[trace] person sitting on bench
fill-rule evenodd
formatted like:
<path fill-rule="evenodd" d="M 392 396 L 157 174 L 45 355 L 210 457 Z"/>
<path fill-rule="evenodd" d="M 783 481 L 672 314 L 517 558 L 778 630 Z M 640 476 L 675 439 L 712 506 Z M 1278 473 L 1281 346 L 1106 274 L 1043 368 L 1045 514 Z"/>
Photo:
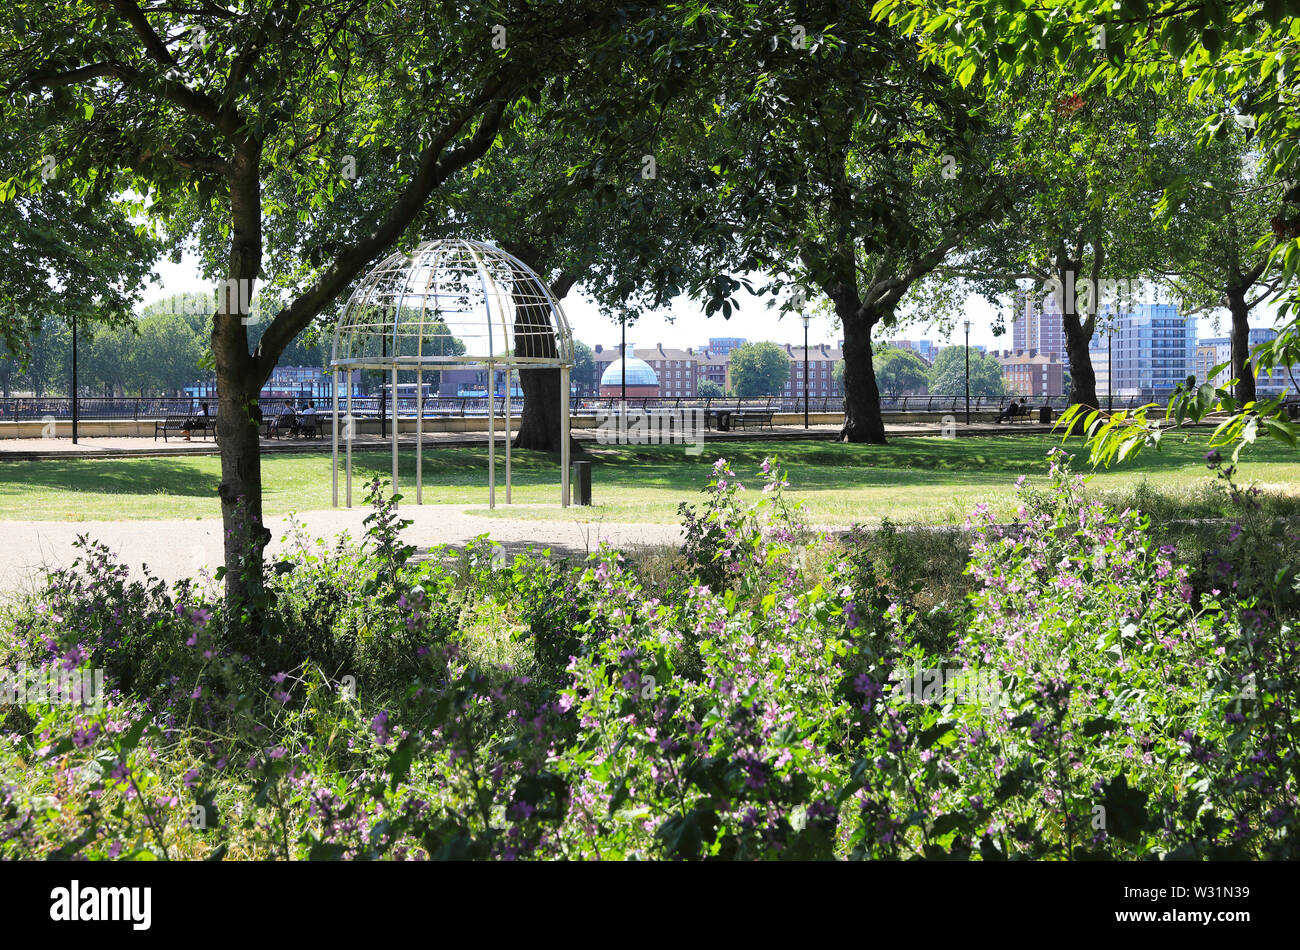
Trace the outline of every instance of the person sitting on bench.
<path fill-rule="evenodd" d="M 1001 412 L 995 417 L 994 422 L 1000 424 L 1004 419 L 1010 421 L 1025 411 L 1022 404 L 1013 399 L 1006 409 Z"/>
<path fill-rule="evenodd" d="M 191 441 L 191 431 L 196 428 L 202 429 L 206 432 L 208 412 L 208 403 L 204 402 L 201 405 L 201 417 L 191 416 L 187 418 L 186 422 L 187 428 L 181 431 L 184 437 L 184 441 Z"/>
<path fill-rule="evenodd" d="M 272 437 L 285 431 L 292 435 L 296 429 L 297 419 L 292 400 L 286 399 L 268 426 L 267 436 Z"/>
<path fill-rule="evenodd" d="M 300 435 L 307 435 L 309 432 L 313 437 L 317 432 L 318 415 L 313 401 L 307 401 L 298 418 L 298 431 Z"/>

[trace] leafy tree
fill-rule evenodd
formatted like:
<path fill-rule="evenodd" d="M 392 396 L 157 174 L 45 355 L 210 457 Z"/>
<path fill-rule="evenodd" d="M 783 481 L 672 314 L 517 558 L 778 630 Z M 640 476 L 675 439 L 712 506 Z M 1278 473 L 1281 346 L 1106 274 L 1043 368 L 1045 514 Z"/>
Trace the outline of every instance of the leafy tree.
<path fill-rule="evenodd" d="M 1086 100 L 1066 78 L 1034 76 L 1003 93 L 999 104 L 1014 132 L 1007 142 L 1008 158 L 1022 177 L 1026 194 L 995 228 L 990 228 L 949 272 L 974 282 L 991 300 L 1029 279 L 1035 299 L 1051 296 L 1061 317 L 1072 383 L 1071 402 L 1096 407 L 1096 384 L 1088 347 L 1103 307 L 1121 307 L 1147 279 L 1169 266 L 1169 237 L 1151 212 L 1163 192 L 1163 182 L 1184 165 L 1195 144 L 1191 120 L 1153 95 L 1115 100 L 1097 94 Z"/>
<path fill-rule="evenodd" d="M 845 442 L 885 442 L 871 342 L 874 327 L 896 325 L 905 296 L 1011 199 L 1011 184 L 997 165 L 995 132 L 980 118 L 980 102 L 942 72 L 920 61 L 915 38 L 872 21 L 864 4 L 833 2 L 764 6 L 774 23 L 784 14 L 788 23 L 810 24 L 806 50 L 776 43 L 772 54 L 755 52 L 744 82 L 719 110 L 722 130 L 735 153 L 720 169 L 719 185 L 701 192 L 720 207 L 714 217 L 733 226 L 719 246 L 719 263 L 700 278 L 708 313 L 721 311 L 740 282 L 727 271 L 776 274 L 763 291 L 777 292 L 793 280 L 828 297 L 844 332 Z"/>
<path fill-rule="evenodd" d="M 574 357 L 575 363 L 572 375 L 572 379 L 581 391 L 588 393 L 596 393 L 598 381 L 595 376 L 596 367 L 593 350 L 591 346 L 579 340 L 574 340 Z"/>
<path fill-rule="evenodd" d="M 890 398 L 896 398 L 906 392 L 920 389 L 927 385 L 929 367 L 914 353 L 900 348 L 886 346 L 877 351 L 873 363 L 874 373 L 882 392 Z"/>
<path fill-rule="evenodd" d="M 1283 278 L 1278 268 L 1268 272 L 1273 248 L 1286 238 L 1289 226 L 1283 217 L 1282 190 L 1263 181 L 1252 142 L 1241 129 L 1227 126 L 1194 155 L 1169 186 L 1161 204 L 1172 257 L 1167 281 L 1181 298 L 1181 312 L 1193 313 L 1200 309 L 1226 307 L 1230 315 L 1231 375 L 1236 381 L 1234 396 L 1242 406 L 1256 399 L 1255 371 L 1249 360 L 1250 313 L 1258 303 L 1276 293 Z"/>
<path fill-rule="evenodd" d="M 260 443 L 251 405 L 282 352 L 381 254 L 404 238 L 431 196 L 490 151 L 517 103 L 553 84 L 575 98 L 624 58 L 610 51 L 637 41 L 636 21 L 652 12 L 632 5 L 615 10 L 594 2 L 503 2 L 489 6 L 403 5 L 367 0 L 348 6 L 251 0 L 236 14 L 216 5 L 171 9 L 124 0 L 110 4 L 21 2 L 0 25 L 0 84 L 7 89 L 0 126 L 25 130 L 24 154 L 33 170 L 19 186 L 31 191 L 44 154 L 55 155 L 68 191 L 100 195 L 147 194 L 149 218 L 176 240 L 194 238 L 209 277 L 229 287 L 212 319 L 211 344 L 218 384 L 227 601 L 232 625 L 249 636 L 257 626 L 267 530 L 261 524 Z M 258 353 L 250 350 L 246 302 L 263 278 L 286 300 L 260 336 Z M 357 151 L 376 141 L 388 149 L 388 161 L 357 168 Z"/>
<path fill-rule="evenodd" d="M 966 390 L 966 353 L 969 352 L 970 380 L 970 395 L 975 396 L 999 397 L 1005 393 L 1001 368 L 996 359 L 983 353 L 974 347 L 950 346 L 940 350 L 928 372 L 929 392 L 943 395 L 964 394 Z"/>
<path fill-rule="evenodd" d="M 697 386 L 697 393 L 700 397 L 707 398 L 718 398 L 724 396 L 724 389 L 714 381 L 710 379 L 702 379 Z"/>
<path fill-rule="evenodd" d="M 26 357 L 28 345 L 48 318 L 77 319 L 79 332 L 90 332 L 97 324 L 120 325 L 129 321 L 135 304 L 158 256 L 159 244 L 131 219 L 138 206 L 98 207 L 97 198 L 102 185 L 72 179 L 73 173 L 59 162 L 59 153 L 34 150 L 22 124 L 0 121 L 0 238 L 5 252 L 0 255 L 0 341 L 4 346 L 2 360 L 19 366 Z"/>
<path fill-rule="evenodd" d="M 775 395 L 782 391 L 790 375 L 790 359 L 785 350 L 774 342 L 747 342 L 731 351 L 731 375 L 734 392 L 738 397 L 745 398 Z"/>
<path fill-rule="evenodd" d="M 1288 5 L 1274 0 L 1208 0 L 1100 5 L 1090 0 L 1056 0 L 1048 5 L 1006 4 L 993 0 L 937 4 L 929 0 L 886 0 L 875 7 L 877 15 L 924 38 L 925 56 L 941 63 L 964 84 L 980 73 L 989 87 L 1002 87 L 1038 70 L 1069 73 L 1080 85 L 1080 93 L 1094 91 L 1116 99 L 1149 90 L 1173 103 L 1187 97 L 1202 108 L 1201 141 L 1206 142 L 1236 126 L 1249 130 L 1263 160 L 1263 170 L 1291 210 L 1270 220 L 1270 232 L 1257 235 L 1259 242 L 1274 241 L 1267 267 L 1279 267 L 1289 318 L 1274 340 L 1256 347 L 1251 357 L 1262 366 L 1300 364 L 1300 296 L 1295 279 L 1300 270 L 1300 128 L 1293 105 L 1300 90 L 1300 51 Z M 1237 442 L 1237 451 L 1263 431 L 1293 446 L 1300 444 L 1300 429 L 1285 419 L 1279 398 L 1245 406 L 1230 391 L 1205 384 L 1171 403 L 1169 414 L 1176 424 L 1198 421 L 1215 409 L 1230 413 L 1216 431 L 1215 443 Z M 1160 428 L 1146 417 L 1150 406 L 1112 414 L 1108 420 L 1100 412 L 1074 411 L 1064 421 L 1072 427 L 1082 422 L 1093 431 L 1093 463 L 1120 461 L 1147 445 L 1159 445 Z M 1177 198 L 1187 185 L 1176 176 L 1169 184 L 1167 197 Z M 1254 267 L 1239 272 L 1249 277 Z"/>

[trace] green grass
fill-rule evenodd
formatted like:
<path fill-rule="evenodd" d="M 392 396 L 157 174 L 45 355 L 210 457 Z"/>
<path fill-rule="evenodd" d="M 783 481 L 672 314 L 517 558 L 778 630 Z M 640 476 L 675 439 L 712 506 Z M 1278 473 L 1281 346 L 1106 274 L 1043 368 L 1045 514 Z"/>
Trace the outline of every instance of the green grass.
<path fill-rule="evenodd" d="M 521 451 L 514 454 L 514 507 L 498 506 L 496 517 L 619 522 L 676 522 L 678 502 L 696 499 L 716 458 L 726 456 L 747 486 L 759 487 L 757 467 L 765 456 L 776 455 L 788 470 L 792 496 L 806 501 L 813 522 L 825 524 L 876 523 L 884 516 L 896 522 L 960 523 L 976 502 L 985 501 L 1004 514 L 1012 510 L 1016 477 L 1044 475 L 1044 453 L 1058 441 L 1044 434 L 969 438 L 899 437 L 886 446 L 843 445 L 829 442 L 730 442 L 707 446 L 703 456 L 687 456 L 681 446 L 593 446 L 593 506 L 589 509 L 558 510 L 558 466 L 550 456 Z M 76 459 L 0 462 L 0 520 L 104 520 L 218 517 L 219 460 L 214 456 L 108 460 Z M 1203 463 L 1206 434 L 1167 438 L 1162 452 L 1149 451 L 1121 469 L 1095 474 L 1090 487 L 1112 500 L 1136 504 L 1165 518 L 1214 516 L 1225 510 Z M 330 507 L 330 458 L 323 454 L 266 455 L 263 460 L 265 510 L 268 515 Z M 480 448 L 425 449 L 425 502 L 476 505 L 486 504 L 486 452 Z M 1300 453 L 1268 442 L 1244 451 L 1239 481 L 1258 483 L 1275 514 L 1300 514 Z M 363 481 L 376 475 L 386 480 L 391 456 L 382 451 L 354 455 L 355 502 L 364 496 Z M 413 451 L 401 456 L 402 489 L 412 498 Z M 504 502 L 504 464 L 498 454 L 498 502 Z"/>

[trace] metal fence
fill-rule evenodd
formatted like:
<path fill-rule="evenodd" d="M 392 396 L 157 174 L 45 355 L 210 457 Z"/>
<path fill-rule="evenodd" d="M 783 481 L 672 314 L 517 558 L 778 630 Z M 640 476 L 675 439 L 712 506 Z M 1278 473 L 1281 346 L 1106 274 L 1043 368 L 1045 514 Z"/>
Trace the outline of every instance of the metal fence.
<path fill-rule="evenodd" d="M 78 401 L 79 419 L 151 421 L 171 416 L 200 414 L 200 403 L 208 402 L 210 415 L 216 415 L 216 399 L 184 397 L 81 397 Z M 627 399 L 628 409 L 754 409 L 796 414 L 804 412 L 804 399 L 800 396 L 745 399 L 730 397 L 689 398 L 636 397 Z M 0 421 L 63 421 L 71 419 L 71 399 L 64 397 L 0 397 Z M 886 412 L 965 412 L 965 395 L 933 395 L 881 397 L 881 409 Z M 467 418 L 487 416 L 487 396 L 468 397 L 428 397 L 423 402 L 425 418 Z M 378 418 L 392 414 L 386 395 L 353 397 L 353 415 L 360 418 Z M 616 409 L 620 402 L 617 398 L 575 397 L 570 404 L 574 416 L 593 416 L 599 411 Z M 809 398 L 809 413 L 842 413 L 844 399 L 840 396 Z M 1009 397 L 970 397 L 971 411 L 999 410 L 1009 402 Z M 1030 407 L 1047 406 L 1060 410 L 1068 405 L 1068 396 L 1022 397 Z M 398 398 L 398 417 L 412 418 L 417 411 L 414 398 Z M 1114 399 L 1114 408 L 1133 408 L 1146 401 L 1132 397 Z M 523 408 L 523 397 L 510 398 L 511 413 L 518 418 Z M 315 400 L 321 418 L 332 414 L 329 400 Z M 494 398 L 496 414 L 504 414 L 505 396 Z M 263 411 L 272 415 L 282 401 L 267 401 Z M 339 411 L 345 411 L 342 399 Z"/>

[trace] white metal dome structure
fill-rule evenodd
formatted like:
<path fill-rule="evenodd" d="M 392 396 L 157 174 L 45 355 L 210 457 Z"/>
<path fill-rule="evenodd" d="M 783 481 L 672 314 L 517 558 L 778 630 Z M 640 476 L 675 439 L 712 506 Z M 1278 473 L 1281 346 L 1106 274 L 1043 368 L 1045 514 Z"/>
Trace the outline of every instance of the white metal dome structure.
<path fill-rule="evenodd" d="M 561 424 L 561 505 L 569 504 L 569 377 L 574 357 L 571 329 L 559 303 L 539 276 L 519 259 L 495 246 L 477 241 L 456 239 L 424 242 L 408 254 L 399 252 L 389 255 L 360 280 L 337 321 L 333 341 L 333 504 L 338 506 L 338 481 L 340 404 L 338 385 L 340 372 L 346 373 L 346 503 L 351 508 L 353 423 L 351 371 L 374 368 L 392 374 L 392 478 L 394 494 L 398 485 L 398 371 L 415 376 L 416 502 L 421 504 L 425 371 L 487 369 L 489 384 L 489 506 L 495 507 L 496 372 L 505 372 L 506 502 L 511 502 L 511 392 L 515 372 L 532 369 L 558 369 L 560 374 Z"/>

